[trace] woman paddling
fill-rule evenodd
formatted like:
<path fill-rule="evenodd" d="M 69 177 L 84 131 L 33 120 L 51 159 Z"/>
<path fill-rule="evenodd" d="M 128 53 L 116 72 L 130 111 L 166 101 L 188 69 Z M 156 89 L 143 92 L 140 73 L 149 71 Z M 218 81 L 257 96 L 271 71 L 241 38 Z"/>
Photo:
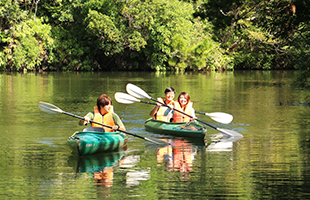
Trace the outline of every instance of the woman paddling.
<path fill-rule="evenodd" d="M 169 107 L 163 105 L 159 103 L 151 110 L 150 115 L 154 117 L 154 119 L 163 121 L 168 122 L 170 122 L 170 120 L 173 114 L 172 113 L 175 101 L 173 100 L 175 96 L 175 92 L 174 88 L 170 87 L 167 87 L 165 91 L 165 98 L 157 98 L 157 100 L 169 106 Z"/>
<path fill-rule="evenodd" d="M 124 131 L 126 130 L 124 125 L 118 115 L 115 113 L 113 111 L 112 101 L 110 97 L 105 94 L 102 94 L 97 100 L 97 105 L 98 106 L 94 107 L 94 112 L 89 112 L 84 118 L 84 120 L 79 120 L 79 125 L 86 125 L 88 124 L 90 120 L 108 125 L 112 127 L 112 129 L 105 127 L 104 126 L 105 132 L 111 132 L 115 131 L 119 129 Z M 92 127 L 101 127 L 103 126 L 97 125 L 99 124 L 92 123 Z"/>
<path fill-rule="evenodd" d="M 194 107 L 193 109 L 193 102 L 190 101 L 190 97 L 188 93 L 184 92 L 183 92 L 179 95 L 178 99 L 179 100 L 175 102 L 174 107 L 176 109 L 173 116 L 172 121 L 173 122 L 186 122 L 193 121 L 193 119 L 196 119 Z M 191 116 L 193 117 L 189 117 L 177 111 L 176 110 L 178 110 L 183 112 Z"/>

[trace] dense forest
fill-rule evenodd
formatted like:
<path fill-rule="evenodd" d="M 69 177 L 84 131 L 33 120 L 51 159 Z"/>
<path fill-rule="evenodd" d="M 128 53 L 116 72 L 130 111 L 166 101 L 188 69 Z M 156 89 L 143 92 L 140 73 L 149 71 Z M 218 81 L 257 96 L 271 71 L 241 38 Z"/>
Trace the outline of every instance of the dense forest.
<path fill-rule="evenodd" d="M 55 0 L 1 0 L 0 7 L 0 70 L 132 70 L 222 70 L 245 69 L 301 69 L 308 73 L 303 74 L 304 78 L 308 77 L 310 25 L 310 3 L 306 0 L 182 0 Z"/>

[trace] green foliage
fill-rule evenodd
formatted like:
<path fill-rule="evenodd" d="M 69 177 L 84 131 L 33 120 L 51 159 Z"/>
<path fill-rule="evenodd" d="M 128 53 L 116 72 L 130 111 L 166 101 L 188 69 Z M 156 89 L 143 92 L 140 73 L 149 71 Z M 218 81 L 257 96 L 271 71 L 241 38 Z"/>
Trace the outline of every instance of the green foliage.
<path fill-rule="evenodd" d="M 207 55 L 201 59 L 200 54 L 195 53 L 195 48 L 203 41 L 208 40 L 212 43 L 211 39 L 207 36 L 206 31 L 210 25 L 206 21 L 196 20 L 193 17 L 194 10 L 192 4 L 176 1 L 154 1 L 150 2 L 145 2 L 135 6 L 135 8 L 142 8 L 141 11 L 137 9 L 126 9 L 126 16 L 128 15 L 132 22 L 132 27 L 139 27 L 141 35 L 145 36 L 147 43 L 146 47 L 142 49 L 143 57 L 151 57 L 152 65 L 154 69 L 159 70 L 173 69 L 177 70 L 192 69 L 201 69 L 207 67 Z M 214 42 L 214 45 L 205 47 L 201 46 L 200 48 L 213 48 L 208 50 L 204 50 L 204 52 L 209 51 L 215 52 L 218 47 Z M 205 60 L 201 62 L 195 62 L 198 60 Z M 217 70 L 217 67 L 212 68 Z"/>
<path fill-rule="evenodd" d="M 110 18 L 110 17 L 102 14 L 97 11 L 92 11 L 90 10 L 86 19 L 85 20 L 86 25 L 87 23 L 86 29 L 89 34 L 95 36 L 100 44 L 101 48 L 104 52 L 106 56 L 114 55 L 116 53 L 121 53 L 123 50 L 123 46 L 121 45 L 124 41 L 121 33 Z"/>
<path fill-rule="evenodd" d="M 204 2 L 196 11 L 195 16 L 206 18 L 213 24 L 215 36 L 214 39 L 220 42 L 222 48 L 226 49 L 226 53 L 233 56 L 233 58 L 235 68 L 250 69 L 281 69 L 294 68 L 294 63 L 298 63 L 298 61 L 301 57 L 296 49 L 294 42 L 296 38 L 300 38 L 301 28 L 304 27 L 303 22 L 308 22 L 310 18 L 308 14 L 310 6 L 305 0 L 296 1 L 286 0 L 265 1 L 231 0 L 209 1 Z M 307 37 L 303 37 L 303 41 L 299 39 L 300 42 L 304 43 Z M 298 48 L 305 49 L 305 45 L 300 45 Z"/>
<path fill-rule="evenodd" d="M 46 54 L 45 48 L 46 44 L 52 45 L 53 40 L 49 36 L 50 29 L 49 25 L 42 24 L 40 20 L 37 19 L 33 20 L 28 20 L 17 25 L 12 37 L 16 38 L 12 49 L 13 53 L 11 58 L 13 62 L 13 64 L 18 71 L 21 67 L 22 68 L 32 69 L 42 64 L 41 62 Z"/>
<path fill-rule="evenodd" d="M 1 39 L 0 44 L 0 69 L 3 70 L 9 69 L 13 70 L 30 69 L 38 68 L 43 65 L 53 62 L 53 56 L 52 52 L 54 39 L 50 37 L 50 25 L 44 24 L 41 18 L 30 18 L 33 16 L 32 11 L 33 6 L 28 6 L 22 2 L 18 1 L 11 1 L 5 0 L 0 2 L 0 21 L 1 25 L 0 34 Z"/>
<path fill-rule="evenodd" d="M 0 56 L 1 64 L 3 70 L 7 65 L 9 68 L 18 70 L 23 69 L 33 69 L 42 65 L 42 61 L 51 62 L 53 58 L 47 54 L 53 47 L 53 39 L 49 36 L 50 32 L 50 26 L 41 23 L 40 19 L 28 19 L 17 24 L 13 27 L 11 27 L 7 34 L 2 34 L 2 38 L 3 52 Z"/>
<path fill-rule="evenodd" d="M 79 58 L 79 56 L 83 56 L 84 52 L 88 50 L 87 48 L 82 48 L 81 45 L 82 43 L 79 42 L 79 38 L 75 37 L 74 33 L 60 27 L 56 27 L 52 29 L 52 34 L 54 38 L 57 38 L 57 41 L 55 41 L 55 52 L 56 56 L 54 62 L 58 64 L 59 64 L 59 69 L 62 70 L 72 70 L 80 67 L 81 60 L 77 58 Z"/>
<path fill-rule="evenodd" d="M 196 69 L 200 70 L 205 68 L 211 70 L 216 70 L 224 68 L 228 69 L 232 69 L 232 61 L 229 55 L 225 55 L 223 50 L 220 48 L 218 43 L 214 41 L 209 37 L 201 32 L 200 33 L 197 31 L 206 29 L 207 22 L 203 23 L 196 22 L 193 27 L 196 27 L 190 32 L 195 32 L 195 35 L 191 34 L 191 40 L 183 38 L 183 35 L 175 35 L 172 39 L 171 45 L 171 49 L 172 55 L 169 62 L 169 65 L 183 70 L 187 68 L 192 69 Z"/>
<path fill-rule="evenodd" d="M 1 63 L 7 63 L 11 59 L 11 65 L 16 65 L 17 69 L 24 67 L 31 69 L 45 62 L 42 58 L 46 57 L 48 51 L 48 61 L 52 61 L 54 66 L 49 69 L 64 70 L 96 70 L 133 69 L 179 70 L 190 69 L 202 69 L 206 67 L 210 69 L 215 69 L 230 61 L 223 55 L 224 51 L 219 48 L 219 44 L 211 40 L 210 33 L 210 25 L 206 20 L 194 19 L 193 2 L 158 0 L 146 1 L 138 0 L 126 1 L 118 0 L 114 1 L 100 0 L 83 1 L 79 0 L 67 0 L 49 1 L 41 2 L 36 15 L 51 25 L 51 36 L 53 40 L 36 37 L 26 29 L 21 30 L 27 34 L 19 37 L 12 48 L 6 51 L 11 51 L 10 58 L 4 58 L 9 54 L 1 55 Z M 17 2 L 15 9 L 20 13 L 24 13 L 25 20 L 28 16 Z M 212 59 L 217 59 L 221 64 L 215 65 Z M 47 29 L 44 27 L 35 26 L 39 29 Z M 42 30 L 35 30 L 37 35 Z M 6 9 L 10 2 L 6 1 Z M 41 44 L 37 46 L 35 40 Z M 211 44 L 206 46 L 203 44 Z"/>
<path fill-rule="evenodd" d="M 292 54 L 296 56 L 294 60 L 293 59 L 294 64 L 294 68 L 299 69 L 299 75 L 295 83 L 294 84 L 302 88 L 310 89 L 310 69 L 309 65 L 310 61 L 310 40 L 308 39 L 310 36 L 310 21 L 302 23 L 301 22 L 298 33 L 296 33 L 296 37 L 294 37 L 293 44 L 291 48 L 289 50 Z"/>
<path fill-rule="evenodd" d="M 128 1 L 118 0 L 113 1 L 107 0 L 52 0 L 27 2 L 3 0 L 0 4 L 0 69 L 9 69 L 13 70 L 46 68 L 53 70 L 172 70 L 176 71 L 191 70 L 254 69 L 278 69 L 297 68 L 308 70 L 309 42 L 309 17 L 308 13 L 310 6 L 306 0 L 293 1 L 289 0 L 261 1 L 239 0 L 200 1 L 182 0 L 132 0 Z"/>

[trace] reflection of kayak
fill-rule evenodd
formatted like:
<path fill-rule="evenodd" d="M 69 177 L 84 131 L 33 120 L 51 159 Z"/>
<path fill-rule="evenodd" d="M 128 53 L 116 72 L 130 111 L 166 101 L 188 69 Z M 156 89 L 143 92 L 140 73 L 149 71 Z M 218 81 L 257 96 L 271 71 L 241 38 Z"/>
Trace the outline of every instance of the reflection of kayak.
<path fill-rule="evenodd" d="M 77 132 L 72 135 L 67 141 L 67 142 L 74 153 L 79 155 L 81 156 L 99 153 L 105 152 L 116 151 L 126 145 L 127 137 L 126 135 L 120 132 L 102 132 L 103 129 L 101 128 L 94 129 L 93 127 L 89 127 L 88 129 L 84 129 L 84 131 L 82 132 Z"/>
<path fill-rule="evenodd" d="M 119 161 L 123 159 L 125 155 L 123 151 L 119 151 L 121 152 L 113 152 L 102 154 L 92 155 L 83 157 L 71 156 L 69 159 L 69 165 L 73 167 L 76 171 L 78 173 L 93 173 L 103 171 L 105 167 L 106 168 L 117 166 Z"/>
<path fill-rule="evenodd" d="M 165 122 L 157 120 L 156 120 L 152 118 L 145 121 L 145 129 L 152 132 L 162 134 L 166 134 L 174 136 L 186 137 L 191 138 L 201 139 L 205 137 L 207 131 L 206 127 L 195 121 L 191 122 L 183 122 L 179 123 Z"/>
<path fill-rule="evenodd" d="M 125 157 L 125 155 L 124 151 L 121 151 L 117 152 L 110 152 L 102 154 L 99 154 L 87 156 L 70 156 L 68 163 L 76 172 L 77 173 L 89 173 L 93 174 L 94 184 L 98 186 L 111 187 L 113 186 L 113 181 L 114 171 L 115 167 L 118 167 Z M 126 146 L 125 148 L 121 150 L 125 150 Z"/>

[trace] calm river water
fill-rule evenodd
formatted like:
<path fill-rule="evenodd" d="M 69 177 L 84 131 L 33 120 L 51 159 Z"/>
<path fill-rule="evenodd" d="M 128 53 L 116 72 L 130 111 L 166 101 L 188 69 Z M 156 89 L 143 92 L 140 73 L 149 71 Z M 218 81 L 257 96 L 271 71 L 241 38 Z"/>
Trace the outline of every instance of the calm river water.
<path fill-rule="evenodd" d="M 135 72 L 69 73 L 0 73 L 0 187 L 0 199 L 256 199 L 310 199 L 310 107 L 296 103 L 310 102 L 310 91 L 295 90 L 291 85 L 297 74 L 293 71 L 236 71 L 223 73 L 187 73 L 183 74 L 167 73 Z M 197 111 L 231 113 L 235 119 L 228 125 L 220 124 L 203 115 L 196 115 L 202 120 L 216 127 L 228 129 L 241 133 L 244 137 L 234 142 L 226 141 L 214 143 L 206 147 L 203 143 L 182 138 L 154 134 L 144 129 L 144 122 L 149 116 L 152 105 L 137 103 L 127 105 L 116 102 L 114 98 L 115 92 L 126 92 L 126 83 L 136 84 L 152 97 L 162 96 L 166 87 L 173 86 L 178 93 L 185 91 L 189 93 Z M 42 112 L 37 105 L 41 101 L 51 103 L 68 112 L 83 116 L 95 106 L 97 97 L 104 93 L 112 97 L 115 112 L 122 118 L 128 132 L 151 138 L 164 138 L 171 141 L 171 146 L 158 146 L 129 135 L 127 148 L 122 151 L 100 155 L 81 157 L 73 155 L 65 141 L 76 131 L 80 131 L 84 128 L 78 125 L 78 119 L 62 114 L 50 114 Z M 213 128 L 209 131 L 216 132 Z"/>

